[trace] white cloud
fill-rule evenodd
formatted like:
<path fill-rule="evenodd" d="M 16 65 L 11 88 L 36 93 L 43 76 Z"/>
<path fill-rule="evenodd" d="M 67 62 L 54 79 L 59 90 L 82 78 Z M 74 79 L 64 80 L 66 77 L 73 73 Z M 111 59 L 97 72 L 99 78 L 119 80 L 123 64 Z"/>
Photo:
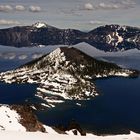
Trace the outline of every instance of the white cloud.
<path fill-rule="evenodd" d="M 102 9 L 116 9 L 120 8 L 120 5 L 111 3 L 112 4 L 107 4 L 103 2 L 99 3 L 99 6 L 98 7 Z"/>
<path fill-rule="evenodd" d="M 0 19 L 0 25 L 16 25 L 20 24 L 18 21 L 14 20 L 12 20 Z"/>
<path fill-rule="evenodd" d="M 23 54 L 19 56 L 18 57 L 19 60 L 23 60 L 27 59 L 28 56 Z"/>
<path fill-rule="evenodd" d="M 26 8 L 22 5 L 16 5 L 15 8 L 15 10 L 20 11 L 24 11 L 25 9 Z"/>
<path fill-rule="evenodd" d="M 91 3 L 87 3 L 84 5 L 84 9 L 87 10 L 93 10 L 94 9 L 92 4 Z"/>
<path fill-rule="evenodd" d="M 116 1 L 108 3 L 103 3 L 105 2 L 98 3 L 100 4 L 96 7 L 99 9 L 103 9 L 107 10 L 114 9 L 123 9 L 130 8 L 134 7 L 136 3 L 135 4 L 134 0 L 124 0 L 120 1 L 116 0 Z"/>
<path fill-rule="evenodd" d="M 32 59 L 36 59 L 44 55 L 41 53 L 36 53 L 32 55 Z"/>
<path fill-rule="evenodd" d="M 8 58 L 9 56 L 9 60 L 15 59 L 16 55 L 14 53 L 12 54 L 13 53 L 9 54 Z"/>
<path fill-rule="evenodd" d="M 120 2 L 123 4 L 128 5 L 132 5 L 137 4 L 132 0 L 124 0 Z"/>
<path fill-rule="evenodd" d="M 27 8 L 28 10 L 28 8 L 22 5 L 16 5 L 14 6 L 13 4 L 13 8 L 11 5 L 0 5 L 0 12 L 9 12 L 13 10 L 18 11 L 25 11 Z M 41 7 L 39 6 L 35 6 L 31 5 L 29 8 L 29 11 L 32 12 L 40 12 L 41 11 Z"/>
<path fill-rule="evenodd" d="M 133 1 L 135 0 L 123 0 L 121 1 L 115 0 L 111 2 L 101 2 L 97 4 L 94 5 L 90 3 L 86 3 L 84 6 L 84 8 L 78 8 L 81 10 L 109 10 L 122 9 L 131 8 L 135 6 L 137 4 Z"/>
<path fill-rule="evenodd" d="M 13 10 L 12 6 L 8 5 L 0 5 L 0 12 L 8 12 L 12 10 Z"/>
<path fill-rule="evenodd" d="M 89 23 L 89 24 L 94 25 L 101 25 L 106 23 L 98 20 L 91 20 Z"/>
<path fill-rule="evenodd" d="M 122 1 L 121 2 L 121 6 L 122 4 L 124 8 L 131 8 L 135 6 L 137 4 L 132 0 L 124 0 Z"/>
<path fill-rule="evenodd" d="M 10 52 L 12 53 L 8 52 L 10 53 L 2 53 L 1 56 L 4 60 L 5 59 L 10 60 L 15 59 L 16 55 L 17 54 Z"/>
<path fill-rule="evenodd" d="M 41 11 L 41 7 L 37 6 L 30 6 L 29 9 L 30 12 L 40 12 Z"/>

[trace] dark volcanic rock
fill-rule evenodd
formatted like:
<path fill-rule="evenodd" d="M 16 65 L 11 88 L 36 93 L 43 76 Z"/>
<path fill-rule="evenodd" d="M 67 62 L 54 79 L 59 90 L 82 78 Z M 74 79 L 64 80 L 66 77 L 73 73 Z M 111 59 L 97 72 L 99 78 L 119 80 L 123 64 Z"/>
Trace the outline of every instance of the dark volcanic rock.
<path fill-rule="evenodd" d="M 55 127 L 55 130 L 59 133 L 66 133 L 66 131 L 72 131 L 74 135 L 78 135 L 78 132 L 81 134 L 79 135 L 86 136 L 86 133 L 82 128 L 79 123 L 78 123 L 74 120 L 72 120 L 67 126 L 59 125 Z"/>
<path fill-rule="evenodd" d="M 18 114 L 19 114 L 21 118 L 20 121 L 21 125 L 23 125 L 26 129 L 26 131 L 32 131 L 30 132 L 39 131 L 44 132 L 46 131 L 44 127 L 43 128 L 43 124 L 39 122 L 33 111 L 31 107 L 27 105 L 14 105 L 10 106 L 11 109 L 16 110 Z"/>
<path fill-rule="evenodd" d="M 0 32 L 0 44 L 2 45 L 13 46 L 17 47 L 24 46 L 30 46 L 31 44 L 31 27 L 29 26 L 25 26 L 21 27 L 16 27 L 5 29 L 1 29 Z"/>

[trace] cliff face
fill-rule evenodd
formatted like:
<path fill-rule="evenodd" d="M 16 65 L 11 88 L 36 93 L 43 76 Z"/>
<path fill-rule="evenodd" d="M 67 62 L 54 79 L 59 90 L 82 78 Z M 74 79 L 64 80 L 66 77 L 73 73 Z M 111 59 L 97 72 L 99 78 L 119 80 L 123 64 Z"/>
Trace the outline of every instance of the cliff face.
<path fill-rule="evenodd" d="M 135 48 L 140 49 L 140 29 L 138 28 L 131 27 L 127 26 L 111 25 L 102 26 L 95 29 L 89 32 L 88 33 L 73 29 L 59 29 L 48 25 L 44 23 L 36 23 L 35 25 L 30 26 L 12 27 L 14 28 L 2 29 L 0 31 L 0 43 L 1 45 L 5 45 L 19 47 L 27 46 L 29 47 L 37 45 L 62 45 L 60 44 L 67 45 L 72 45 L 77 44 L 81 42 L 86 42 L 90 44 L 98 49 L 105 51 L 121 51 Z"/>

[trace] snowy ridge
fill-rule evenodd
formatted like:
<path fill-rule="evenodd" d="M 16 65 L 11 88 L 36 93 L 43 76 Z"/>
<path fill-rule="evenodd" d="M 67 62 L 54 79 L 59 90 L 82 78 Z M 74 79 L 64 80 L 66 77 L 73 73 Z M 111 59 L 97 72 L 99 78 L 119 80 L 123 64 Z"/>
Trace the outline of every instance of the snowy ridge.
<path fill-rule="evenodd" d="M 74 136 L 73 131 L 77 129 L 75 129 L 68 131 L 65 132 L 65 134 L 59 134 L 52 128 L 48 126 L 44 125 L 42 126 L 44 127 L 46 132 L 45 133 L 39 132 L 26 132 L 26 128 L 20 124 L 20 122 L 21 116 L 13 109 L 11 109 L 11 106 L 5 105 L 1 105 L 0 108 L 0 139 L 9 140 L 12 138 L 15 140 L 25 140 L 31 139 L 38 140 L 42 139 L 43 140 L 49 139 L 54 140 L 58 139 L 58 138 L 62 140 L 73 140 L 71 139 L 78 140 L 94 140 L 122 140 L 126 139 L 131 140 L 139 140 L 140 138 L 140 134 L 137 134 L 133 132 L 127 135 L 122 135 L 104 136 L 97 136 L 92 134 L 88 134 L 87 132 L 86 136 L 81 136 L 79 132 L 78 132 L 77 136 Z M 18 136 L 17 134 L 18 131 Z M 28 117 L 27 119 L 29 119 Z"/>
<path fill-rule="evenodd" d="M 47 27 L 47 24 L 42 22 L 38 22 L 32 25 L 32 26 L 36 28 L 42 28 Z"/>
<path fill-rule="evenodd" d="M 109 27 L 112 28 L 110 29 L 115 28 L 114 32 L 109 33 L 106 37 L 107 42 L 105 42 L 115 47 L 116 47 L 120 44 L 118 43 L 122 43 L 124 40 L 124 39 L 122 35 L 118 35 L 120 34 L 118 33 L 120 30 L 124 32 L 128 31 L 127 30 L 127 27 L 126 26 L 112 25 Z"/>
<path fill-rule="evenodd" d="M 110 34 L 109 33 L 106 37 L 106 41 L 108 42 L 105 42 L 115 47 L 117 47 L 119 43 L 122 43 L 124 39 L 123 38 L 123 37 L 119 35 L 117 31 L 115 32 L 114 32 Z"/>
<path fill-rule="evenodd" d="M 115 28 L 115 32 L 111 32 L 113 33 L 108 35 L 110 35 L 110 39 L 109 42 L 106 42 L 109 44 L 115 47 L 116 47 L 120 44 L 124 42 L 123 41 L 129 42 L 129 37 L 127 40 L 125 36 L 125 35 L 129 34 L 128 35 L 134 32 L 135 31 L 132 32 L 128 30 L 132 30 L 134 28 L 130 29 L 130 27 L 117 25 L 111 25 L 112 30 L 114 28 Z M 136 32 L 136 36 L 132 37 L 135 39 L 133 39 L 133 43 L 135 43 L 137 39 L 136 40 L 137 36 L 137 34 Z"/>
<path fill-rule="evenodd" d="M 3 73 L 0 73 L 0 80 L 5 82 L 8 83 L 38 83 L 39 85 L 36 96 L 37 96 L 47 101 L 47 106 L 53 107 L 54 105 L 53 104 L 61 103 L 65 101 L 65 99 L 74 99 L 85 100 L 90 99 L 98 95 L 96 88 L 93 82 L 89 81 L 94 78 L 99 78 L 113 76 L 122 76 L 127 77 L 131 76 L 136 72 L 129 70 L 123 69 L 114 64 L 112 64 L 105 62 L 99 61 L 93 58 L 88 56 L 82 52 L 74 48 L 69 48 L 63 47 L 55 50 L 49 54 L 42 57 L 34 61 L 27 64 L 22 67 L 12 71 L 8 71 Z"/>
<path fill-rule="evenodd" d="M 19 123 L 19 122 L 21 118 L 19 114 L 14 110 L 10 109 L 11 108 L 7 105 L 2 105 L 4 106 L 0 106 L 0 130 L 11 131 L 20 131 L 25 132 L 26 130 L 26 128 Z"/>
<path fill-rule="evenodd" d="M 7 131 L 19 132 L 23 132 L 32 131 L 30 132 L 41 131 L 39 130 L 41 127 L 45 130 L 43 131 L 50 134 L 58 134 L 54 129 L 48 126 L 44 125 L 39 122 L 37 121 L 39 120 L 35 120 L 34 115 L 31 115 L 31 116 L 28 114 L 32 112 L 26 108 L 25 110 L 25 106 L 7 105 L 0 105 L 0 132 L 4 131 L 9 132 Z M 33 123 L 32 119 L 36 121 L 34 122 L 39 124 L 35 125 L 37 124 L 32 124 L 34 128 L 33 129 L 29 129 L 28 127 L 32 128 L 30 126 L 26 126 L 28 125 L 32 125 L 30 123 L 30 121 Z M 29 123 L 26 125 L 24 124 L 25 125 L 24 127 L 22 123 L 23 119 L 25 119 L 24 123 L 27 122 Z M 23 113 L 16 111 L 20 108 L 23 111 L 21 112 Z M 21 115 L 23 114 L 25 113 L 25 115 Z M 26 119 L 26 116 L 29 116 L 27 117 Z M 32 118 L 28 118 L 29 117 L 31 117 Z M 17 107 L 18 109 L 15 108 Z M 27 111 L 29 112 L 26 112 Z"/>

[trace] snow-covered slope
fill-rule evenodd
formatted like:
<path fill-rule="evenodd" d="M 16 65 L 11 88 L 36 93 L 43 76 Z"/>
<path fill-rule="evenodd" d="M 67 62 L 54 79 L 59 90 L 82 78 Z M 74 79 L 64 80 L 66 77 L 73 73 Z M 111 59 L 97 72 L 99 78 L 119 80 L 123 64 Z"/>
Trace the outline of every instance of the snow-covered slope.
<path fill-rule="evenodd" d="M 125 76 L 123 77 L 135 76 L 136 72 L 136 71 L 129 70 L 123 69 L 114 64 L 109 63 L 97 60 L 74 48 L 60 47 L 62 48 L 58 48 L 49 54 L 42 57 L 23 66 L 15 70 L 2 73 L 0 73 L 0 80 L 5 82 L 8 83 L 37 83 L 40 85 L 37 89 L 37 93 L 36 95 L 42 98 L 47 101 L 51 106 L 52 103 L 58 103 L 62 102 L 66 99 L 74 99 L 85 100 L 98 95 L 96 88 L 93 82 L 91 82 L 91 79 L 106 77 L 111 76 Z"/>
<path fill-rule="evenodd" d="M 10 106 L 6 106 L 6 105 L 4 106 L 0 106 L 0 130 L 13 131 L 26 131 L 26 128 L 20 124 L 21 117 L 20 116 L 16 111 L 10 108 Z"/>
<path fill-rule="evenodd" d="M 50 134 L 35 132 L 18 132 L 18 135 L 17 132 L 10 132 L 6 131 L 8 132 L 0 132 L 0 139 L 3 140 L 11 140 L 11 138 L 15 140 L 32 140 L 30 139 L 37 140 L 47 140 L 45 139 L 52 140 L 59 140 L 57 139 L 64 140 L 126 140 L 124 139 L 129 140 L 140 140 L 140 135 L 132 132 L 131 133 L 130 135 L 122 135 L 106 136 L 97 136 L 93 135 L 83 136 L 73 136 L 61 134 Z"/>
<path fill-rule="evenodd" d="M 0 108 L 0 139 L 3 140 L 11 140 L 11 138 L 15 140 L 32 140 L 30 139 L 39 140 L 47 140 L 45 139 L 54 140 L 59 140 L 57 139 L 66 140 L 94 140 L 122 140 L 126 139 L 131 140 L 140 140 L 140 135 L 132 132 L 128 135 L 123 135 L 105 136 L 98 136 L 91 134 L 87 134 L 86 136 L 82 136 L 78 133 L 79 135 L 75 136 L 74 135 L 72 131 L 68 131 L 64 134 L 58 134 L 55 130 L 48 126 L 42 125 L 44 128 L 44 132 L 46 133 L 39 132 L 25 132 L 28 131 L 28 128 L 22 125 L 22 119 L 25 119 L 26 117 L 26 122 L 28 122 L 28 126 L 29 127 L 31 127 L 31 124 L 29 122 L 32 122 L 32 119 L 34 120 L 34 116 L 33 118 L 29 118 L 28 119 L 29 114 L 31 114 L 30 110 L 24 106 L 19 106 L 15 105 L 11 106 L 7 105 L 1 105 Z M 24 112 L 27 113 L 27 114 L 23 115 Z M 36 131 L 40 130 L 38 129 L 36 129 Z M 34 124 L 32 124 L 33 126 L 34 128 Z M 21 110 L 21 112 L 18 111 Z M 24 111 L 23 109 L 24 107 Z M 28 113 L 27 112 L 28 109 Z M 24 118 L 23 117 L 24 115 Z"/>
<path fill-rule="evenodd" d="M 34 132 L 38 131 L 47 133 L 52 134 L 58 134 L 55 130 L 48 126 L 44 125 L 38 121 L 38 120 L 33 111 L 31 107 L 27 105 L 2 105 L 1 103 L 0 108 L 0 131 L 7 131 L 24 132 L 28 132 L 26 131 Z"/>
<path fill-rule="evenodd" d="M 48 129 L 49 131 L 49 127 L 44 128 L 43 124 L 38 121 L 36 116 L 35 116 L 31 107 L 27 105 L 2 105 L 1 103 L 0 108 L 0 130 L 3 131 L 15 131 L 19 132 L 19 131 L 23 132 L 28 131 L 34 132 L 36 131 L 47 132 Z"/>

